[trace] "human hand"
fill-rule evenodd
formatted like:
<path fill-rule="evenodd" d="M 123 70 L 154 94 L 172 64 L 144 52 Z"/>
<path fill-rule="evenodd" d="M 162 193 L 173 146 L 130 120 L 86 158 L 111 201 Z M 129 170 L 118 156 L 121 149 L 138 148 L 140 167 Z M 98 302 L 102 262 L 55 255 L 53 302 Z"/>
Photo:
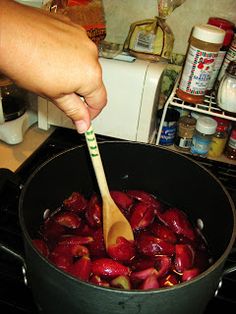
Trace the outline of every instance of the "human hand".
<path fill-rule="evenodd" d="M 13 1 L 1 0 L 1 9 L 2 11 L 0 19 L 3 26 L 1 30 L 1 56 L 5 56 L 0 61 L 0 70 L 14 81 L 18 85 L 30 91 L 47 98 L 64 111 L 67 116 L 73 120 L 79 133 L 83 133 L 90 127 L 90 119 L 95 118 L 106 104 L 107 98 L 106 91 L 102 79 L 102 72 L 101 67 L 98 61 L 98 53 L 96 45 L 89 39 L 84 29 L 76 24 L 72 23 L 66 18 L 53 15 L 41 10 L 18 4 Z"/>

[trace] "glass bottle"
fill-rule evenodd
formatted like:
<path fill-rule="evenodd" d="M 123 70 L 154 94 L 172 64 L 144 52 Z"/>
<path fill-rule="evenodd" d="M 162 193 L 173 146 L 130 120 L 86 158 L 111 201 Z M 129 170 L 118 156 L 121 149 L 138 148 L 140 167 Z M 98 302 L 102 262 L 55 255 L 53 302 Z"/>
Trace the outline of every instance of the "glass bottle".
<path fill-rule="evenodd" d="M 228 138 L 228 131 L 230 124 L 230 122 L 220 118 L 215 118 L 215 119 L 217 122 L 217 126 L 215 134 L 213 135 L 210 147 L 208 154 L 209 157 L 217 157 L 221 156 L 225 148 L 226 143 Z"/>
<path fill-rule="evenodd" d="M 179 119 L 177 127 L 177 132 L 174 143 L 177 148 L 181 150 L 186 151 L 190 150 L 191 144 L 192 144 L 192 140 L 196 124 L 196 119 L 194 118 L 190 115 L 186 116 L 183 116 Z"/>
<path fill-rule="evenodd" d="M 231 61 L 229 64 L 225 73 L 221 80 L 217 91 L 216 100 L 217 105 L 223 110 L 232 113 L 236 114 L 236 61 Z"/>
<path fill-rule="evenodd" d="M 234 160 L 236 160 L 236 128 L 232 129 L 229 140 L 226 146 L 225 152 L 224 153 L 227 158 Z"/>
<path fill-rule="evenodd" d="M 226 70 L 228 66 L 231 61 L 236 61 L 236 34 L 234 34 L 234 36 L 229 48 L 227 52 L 222 65 L 218 76 L 216 82 L 215 88 L 217 91 L 218 86 L 220 82 L 220 81 L 224 75 Z"/>
<path fill-rule="evenodd" d="M 226 54 L 229 48 L 232 41 L 234 35 L 234 31 L 233 31 L 235 24 L 225 19 L 216 17 L 210 17 L 208 21 L 208 24 L 216 26 L 226 31 L 222 46 L 219 51 L 215 61 L 214 63 L 213 70 L 211 74 L 210 80 L 209 80 L 206 93 L 211 93 L 214 89 L 215 82 L 219 73 L 221 67 L 224 60 Z"/>

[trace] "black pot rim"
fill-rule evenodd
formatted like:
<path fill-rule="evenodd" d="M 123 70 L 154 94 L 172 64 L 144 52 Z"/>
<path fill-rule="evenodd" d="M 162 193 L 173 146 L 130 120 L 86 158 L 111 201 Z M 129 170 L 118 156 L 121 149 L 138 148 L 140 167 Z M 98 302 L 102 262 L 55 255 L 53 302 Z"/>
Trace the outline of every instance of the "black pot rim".
<path fill-rule="evenodd" d="M 141 291 L 139 290 L 124 290 L 113 288 L 102 287 L 94 284 L 83 281 L 61 270 L 53 264 L 39 252 L 33 244 L 30 236 L 25 225 L 22 213 L 22 205 L 25 193 L 30 182 L 37 172 L 50 162 L 62 155 L 66 154 L 72 150 L 76 150 L 82 147 L 86 147 L 86 144 L 79 145 L 64 151 L 50 158 L 37 168 L 30 176 L 22 189 L 19 202 L 19 215 L 20 225 L 25 238 L 28 244 L 31 248 L 38 256 L 42 260 L 47 263 L 49 267 L 53 270 L 70 279 L 76 282 L 79 282 L 92 288 L 100 290 L 117 292 L 121 294 L 135 295 L 138 294 L 153 294 L 166 293 L 173 290 L 180 289 L 183 287 L 191 285 L 201 280 L 210 273 L 223 265 L 227 257 L 230 253 L 234 244 L 236 237 L 236 212 L 234 203 L 231 197 L 226 189 L 216 176 L 214 176 L 210 171 L 200 164 L 194 160 L 189 157 L 178 152 L 172 151 L 165 147 L 160 147 L 152 144 L 130 141 L 123 141 L 116 140 L 112 141 L 108 141 L 100 142 L 98 146 L 103 145 L 119 143 L 126 144 L 150 146 L 154 147 L 157 149 L 165 150 L 172 154 L 176 154 L 182 156 L 180 157 L 185 158 L 196 164 L 213 177 L 219 184 L 226 195 L 229 201 L 231 206 L 233 219 L 234 219 L 232 232 L 231 237 L 227 246 L 223 254 L 206 270 L 193 279 L 192 280 L 180 283 L 172 287 L 165 288 L 165 287 L 152 290 Z"/>

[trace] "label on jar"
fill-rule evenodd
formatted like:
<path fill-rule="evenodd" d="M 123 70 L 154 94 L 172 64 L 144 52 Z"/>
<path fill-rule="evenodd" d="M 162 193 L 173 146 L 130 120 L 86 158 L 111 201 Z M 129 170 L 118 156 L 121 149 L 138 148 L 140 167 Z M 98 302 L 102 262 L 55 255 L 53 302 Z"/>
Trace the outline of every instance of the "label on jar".
<path fill-rule="evenodd" d="M 190 45 L 188 53 L 180 83 L 179 87 L 183 91 L 190 94 L 200 96 L 204 95 L 208 85 L 213 69 L 214 62 L 219 52 L 210 52 L 202 50 Z"/>
<path fill-rule="evenodd" d="M 215 60 L 213 68 L 210 79 L 208 83 L 207 89 L 210 90 L 213 88 L 215 80 L 216 80 L 218 74 L 224 59 L 226 54 L 226 51 L 219 51 L 217 58 Z"/>
<path fill-rule="evenodd" d="M 162 145 L 171 145 L 174 143 L 175 133 L 176 135 L 177 123 L 175 122 L 164 122 L 162 129 L 159 143 Z"/>
<path fill-rule="evenodd" d="M 231 137 L 229 139 L 228 146 L 234 149 L 236 149 L 236 139 L 235 139 Z"/>
<path fill-rule="evenodd" d="M 231 61 L 235 61 L 236 59 L 236 37 L 234 37 L 234 39 L 226 55 L 221 68 L 217 79 L 219 82 L 220 80 L 223 76 L 224 75 L 226 70 L 228 66 Z"/>
<path fill-rule="evenodd" d="M 190 148 L 192 143 L 192 138 L 183 137 L 177 136 L 175 140 L 176 147 L 177 146 L 181 148 L 186 149 L 186 150 Z"/>
<path fill-rule="evenodd" d="M 213 137 L 212 140 L 208 154 L 208 156 L 213 157 L 218 157 L 222 154 L 225 147 L 226 141 L 227 143 L 227 138 L 221 138 Z"/>
<path fill-rule="evenodd" d="M 194 136 L 192 140 L 191 153 L 194 154 L 200 155 L 202 156 L 206 156 L 208 153 L 210 147 L 211 139 L 208 137 L 206 137 Z"/>

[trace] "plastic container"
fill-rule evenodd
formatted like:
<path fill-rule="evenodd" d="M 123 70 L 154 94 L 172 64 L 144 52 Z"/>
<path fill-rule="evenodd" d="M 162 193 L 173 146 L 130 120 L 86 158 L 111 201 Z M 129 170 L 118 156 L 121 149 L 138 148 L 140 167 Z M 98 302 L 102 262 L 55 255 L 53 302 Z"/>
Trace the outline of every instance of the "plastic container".
<path fill-rule="evenodd" d="M 215 60 L 213 69 L 207 88 L 207 93 L 211 93 L 214 89 L 215 82 L 219 73 L 221 67 L 224 60 L 226 54 L 229 48 L 232 41 L 234 35 L 234 31 L 233 30 L 235 26 L 234 23 L 231 22 L 225 19 L 220 18 L 216 17 L 210 17 L 208 21 L 208 24 L 216 26 L 222 29 L 226 32 L 224 39 L 223 44 L 218 53 L 218 55 Z"/>
<path fill-rule="evenodd" d="M 186 151 L 190 150 L 191 144 L 192 144 L 192 140 L 196 125 L 196 121 L 198 121 L 190 115 L 186 116 L 183 116 L 179 119 L 177 127 L 177 133 L 175 139 L 175 146 L 180 150 Z"/>
<path fill-rule="evenodd" d="M 189 46 L 185 62 L 180 80 L 179 86 L 176 92 L 178 97 L 185 101 L 192 103 L 203 103 L 205 93 L 213 70 L 213 66 L 214 62 L 223 43 L 225 35 L 225 31 L 215 26 L 207 24 L 201 24 L 194 27 L 189 42 Z"/>
<path fill-rule="evenodd" d="M 219 118 L 215 118 L 215 119 L 217 122 L 217 126 L 215 134 L 213 135 L 210 147 L 208 154 L 209 157 L 218 157 L 222 155 L 224 151 L 228 137 L 228 132 L 230 124 L 230 122 L 224 119 Z"/>
<path fill-rule="evenodd" d="M 227 158 L 234 160 L 236 160 L 236 129 L 233 129 L 231 132 L 231 134 L 225 150 L 225 153 L 224 153 Z"/>
<path fill-rule="evenodd" d="M 195 155 L 200 155 L 198 156 L 206 157 L 209 151 L 212 138 L 216 131 L 217 126 L 217 122 L 212 118 L 206 116 L 202 116 L 197 120 L 196 127 L 196 128 L 193 136 L 192 143 L 190 150 L 191 153 Z"/>
<path fill-rule="evenodd" d="M 174 144 L 175 134 L 176 136 L 177 125 L 177 121 L 178 121 L 180 117 L 180 113 L 176 110 L 171 108 L 168 108 L 166 113 L 164 122 L 162 128 L 159 144 L 168 146 Z M 157 113 L 157 123 L 159 126 L 163 113 L 163 109 L 160 109 Z"/>

